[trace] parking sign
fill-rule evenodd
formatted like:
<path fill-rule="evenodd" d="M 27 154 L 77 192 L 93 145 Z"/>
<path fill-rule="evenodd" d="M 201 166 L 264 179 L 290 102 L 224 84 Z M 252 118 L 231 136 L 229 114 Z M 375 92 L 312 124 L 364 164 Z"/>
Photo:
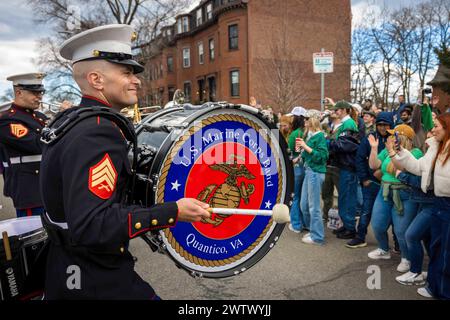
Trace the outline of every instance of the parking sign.
<path fill-rule="evenodd" d="M 331 73 L 335 70 L 333 70 L 334 60 L 334 56 L 333 52 L 319 52 L 313 54 L 313 59 L 314 73 Z"/>

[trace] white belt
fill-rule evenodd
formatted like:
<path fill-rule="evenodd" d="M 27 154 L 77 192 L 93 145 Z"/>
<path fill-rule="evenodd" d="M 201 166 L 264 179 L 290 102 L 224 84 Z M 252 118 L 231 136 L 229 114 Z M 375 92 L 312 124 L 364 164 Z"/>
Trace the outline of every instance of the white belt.
<path fill-rule="evenodd" d="M 8 168 L 9 166 L 10 165 L 6 162 L 2 162 L 2 164 L 4 168 Z"/>
<path fill-rule="evenodd" d="M 66 223 L 59 223 L 52 221 L 47 212 L 45 212 L 46 215 L 49 221 L 53 224 L 63 229 L 67 230 L 68 228 L 68 224 Z"/>
<path fill-rule="evenodd" d="M 33 156 L 28 156 L 16 157 L 10 158 L 10 163 L 13 164 L 27 163 L 36 162 L 40 162 L 42 158 L 42 155 L 31 155 Z"/>

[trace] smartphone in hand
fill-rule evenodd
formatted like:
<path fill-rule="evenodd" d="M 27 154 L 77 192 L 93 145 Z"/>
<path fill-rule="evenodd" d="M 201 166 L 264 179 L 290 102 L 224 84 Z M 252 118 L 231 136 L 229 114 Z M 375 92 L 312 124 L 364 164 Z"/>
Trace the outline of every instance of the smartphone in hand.
<path fill-rule="evenodd" d="M 399 151 L 400 151 L 400 140 L 398 134 L 398 132 L 396 132 L 394 133 L 395 141 L 395 149 Z"/>

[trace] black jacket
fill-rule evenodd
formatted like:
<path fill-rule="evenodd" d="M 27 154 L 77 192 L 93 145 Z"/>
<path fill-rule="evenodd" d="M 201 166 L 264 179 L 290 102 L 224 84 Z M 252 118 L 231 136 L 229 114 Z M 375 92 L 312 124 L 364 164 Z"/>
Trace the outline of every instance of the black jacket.
<path fill-rule="evenodd" d="M 335 139 L 331 139 L 329 142 L 329 148 L 330 158 L 333 158 L 333 164 L 339 168 L 354 171 L 356 170 L 355 163 L 356 152 L 357 152 L 360 143 L 359 138 L 359 132 L 355 132 L 348 129 Z"/>
<path fill-rule="evenodd" d="M 155 294 L 151 286 L 142 280 L 134 271 L 134 261 L 128 250 L 129 240 L 149 230 L 157 230 L 175 225 L 178 212 L 177 203 L 167 203 L 149 208 L 127 205 L 122 202 L 131 174 L 131 168 L 128 158 L 127 142 L 123 133 L 115 123 L 108 119 L 98 116 L 80 121 L 58 141 L 44 147 L 41 169 L 41 189 L 45 208 L 51 221 L 61 224 L 67 224 L 66 228 L 53 228 L 65 235 L 64 244 L 59 244 L 56 238 L 49 232 L 51 243 L 48 259 L 45 295 L 49 299 L 151 299 Z M 73 265 L 78 266 L 81 271 L 81 289 L 69 290 L 66 284 L 69 276 L 66 269 Z M 102 105 L 99 101 L 84 97 L 81 102 L 82 107 Z M 67 114 L 78 109 L 73 107 Z"/>
<path fill-rule="evenodd" d="M 367 136 L 362 139 L 357 152 L 356 157 L 356 170 L 359 180 L 361 183 L 367 180 L 370 180 L 375 182 L 379 182 L 373 175 L 374 171 L 369 167 L 369 159 L 371 151 L 371 147 Z M 373 132 L 369 134 L 375 135 L 379 142 L 378 150 L 378 154 L 384 150 L 387 137 L 383 137 L 377 132 Z"/>
<path fill-rule="evenodd" d="M 10 163 L 29 156 L 39 157 L 42 152 L 42 144 L 40 141 L 41 133 L 47 119 L 45 115 L 39 112 L 22 108 L 12 103 L 11 108 L 0 115 L 0 145 L 2 162 L 4 167 L 4 195 L 12 198 L 15 208 L 22 209 L 37 207 L 42 207 L 39 186 L 39 172 L 40 162 L 36 161 L 23 163 Z"/>

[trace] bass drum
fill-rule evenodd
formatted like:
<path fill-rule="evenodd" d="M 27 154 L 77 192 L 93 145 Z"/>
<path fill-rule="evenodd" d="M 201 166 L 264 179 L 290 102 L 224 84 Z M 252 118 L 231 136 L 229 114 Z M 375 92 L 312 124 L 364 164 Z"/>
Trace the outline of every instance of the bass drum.
<path fill-rule="evenodd" d="M 147 164 L 138 168 L 138 177 L 134 196 L 144 205 L 174 201 L 184 197 L 195 198 L 218 208 L 262 209 L 269 210 L 277 203 L 290 204 L 293 185 L 293 170 L 288 155 L 286 143 L 273 123 L 268 122 L 258 110 L 248 106 L 210 103 L 202 107 L 185 106 L 165 109 L 144 119 L 137 129 L 139 147 L 148 150 L 151 158 Z M 178 222 L 175 227 L 155 233 L 147 233 L 143 237 L 150 246 L 170 256 L 176 264 L 194 276 L 216 278 L 221 278 L 239 274 L 258 262 L 275 245 L 285 225 L 278 224 L 266 216 L 212 214 L 210 219 L 194 223 Z"/>

